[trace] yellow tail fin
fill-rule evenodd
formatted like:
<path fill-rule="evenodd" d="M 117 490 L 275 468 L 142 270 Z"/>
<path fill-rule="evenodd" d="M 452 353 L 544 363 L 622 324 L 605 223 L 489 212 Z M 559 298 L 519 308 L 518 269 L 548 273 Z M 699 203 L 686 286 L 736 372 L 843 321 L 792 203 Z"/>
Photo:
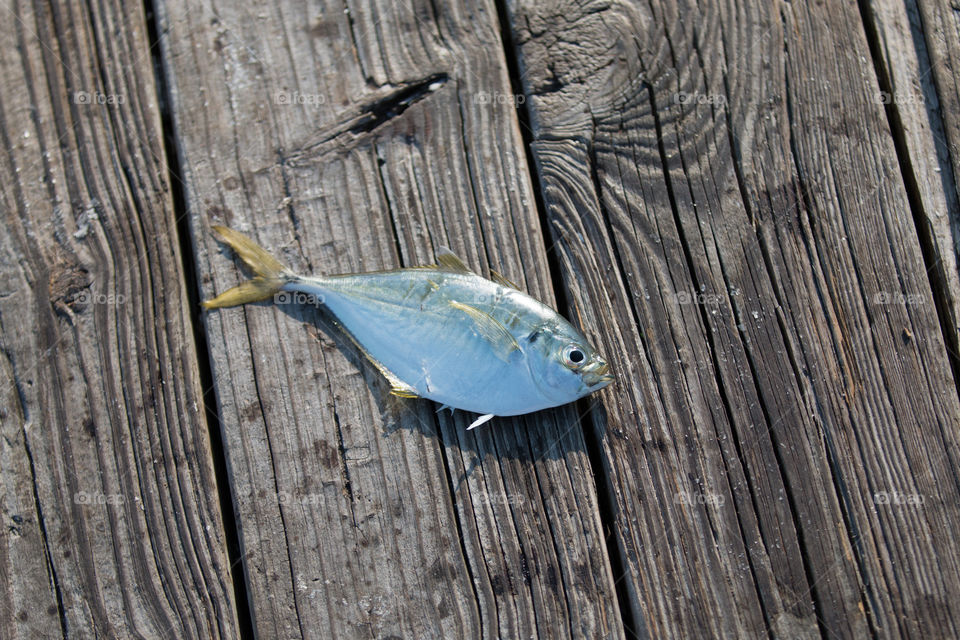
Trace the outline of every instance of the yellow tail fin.
<path fill-rule="evenodd" d="M 296 279 L 296 275 L 255 242 L 243 234 L 223 226 L 216 225 L 212 228 L 222 241 L 229 245 L 255 275 L 255 277 L 232 288 L 212 299 L 204 301 L 202 305 L 207 309 L 230 307 L 264 300 L 273 296 L 286 284 Z"/>

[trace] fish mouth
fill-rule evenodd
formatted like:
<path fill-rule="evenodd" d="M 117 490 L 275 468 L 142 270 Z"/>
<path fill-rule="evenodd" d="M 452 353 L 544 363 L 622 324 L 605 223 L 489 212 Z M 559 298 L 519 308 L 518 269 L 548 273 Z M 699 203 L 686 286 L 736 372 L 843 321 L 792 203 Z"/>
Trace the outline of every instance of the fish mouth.
<path fill-rule="evenodd" d="M 599 389 L 609 384 L 614 380 L 614 376 L 609 373 L 609 364 L 601 360 L 591 364 L 581 370 L 581 376 L 584 384 L 593 390 Z"/>

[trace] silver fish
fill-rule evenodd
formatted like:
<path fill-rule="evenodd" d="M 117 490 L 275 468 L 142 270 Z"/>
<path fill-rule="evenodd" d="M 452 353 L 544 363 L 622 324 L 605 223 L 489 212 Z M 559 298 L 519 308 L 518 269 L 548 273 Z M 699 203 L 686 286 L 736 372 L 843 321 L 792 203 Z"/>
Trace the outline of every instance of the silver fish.
<path fill-rule="evenodd" d="M 469 270 L 459 258 L 448 252 L 439 254 L 437 265 L 367 273 L 309 277 L 295 274 L 245 235 L 221 225 L 212 228 L 254 273 L 254 277 L 202 304 L 209 310 L 269 299 L 283 292 L 299 292 L 322 302 L 338 321 L 347 336 L 390 383 L 392 394 L 402 397 L 425 397 L 448 407 L 482 414 L 469 426 L 471 430 L 495 416 L 519 415 L 569 403 L 608 385 L 614 379 L 605 360 L 571 324 L 552 309 L 524 293 L 496 272 L 491 281 Z"/>

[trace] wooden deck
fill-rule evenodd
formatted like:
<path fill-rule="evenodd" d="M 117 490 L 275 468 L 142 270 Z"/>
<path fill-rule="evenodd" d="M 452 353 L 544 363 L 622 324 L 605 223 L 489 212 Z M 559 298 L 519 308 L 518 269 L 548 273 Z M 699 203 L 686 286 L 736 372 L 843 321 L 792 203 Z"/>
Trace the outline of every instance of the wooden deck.
<path fill-rule="evenodd" d="M 0 204 L 5 228 L 0 244 L 0 638 L 960 638 L 960 269 L 960 4 L 943 0 L 620 2 L 347 0 L 343 3 L 166 1 L 82 3 L 5 0 L 0 7 Z M 315 306 L 261 304 L 202 314 L 198 300 L 237 284 L 243 274 L 208 232 L 218 222 L 246 231 L 302 273 L 338 273 L 429 263 L 447 245 L 481 273 L 496 269 L 579 324 L 610 360 L 618 382 L 577 404 L 464 430 L 474 416 L 388 396 L 385 384 Z"/>

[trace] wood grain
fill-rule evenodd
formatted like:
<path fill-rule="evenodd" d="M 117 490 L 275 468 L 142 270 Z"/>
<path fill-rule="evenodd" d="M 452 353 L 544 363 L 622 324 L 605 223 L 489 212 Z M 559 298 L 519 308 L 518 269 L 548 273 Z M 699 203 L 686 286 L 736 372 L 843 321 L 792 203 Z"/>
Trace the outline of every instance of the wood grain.
<path fill-rule="evenodd" d="M 960 83 L 960 13 L 953 2 L 871 0 L 857 3 L 624 0 L 387 1 L 240 3 L 174 0 L 153 5 L 9 3 L 0 8 L 0 207 L 6 227 L 0 246 L 0 637 L 247 637 L 247 605 L 256 637 L 769 637 L 773 638 L 952 637 L 960 635 L 960 476 L 958 472 L 960 337 Z M 483 274 L 494 268 L 569 316 L 609 358 L 618 382 L 575 405 L 464 430 L 474 416 L 394 397 L 315 300 L 291 298 L 203 315 L 198 354 L 189 292 L 195 279 L 206 297 L 243 279 L 235 259 L 208 234 L 216 222 L 244 230 L 304 274 L 361 271 L 429 263 L 446 246 Z M 201 376 L 210 362 L 219 424 L 207 424 Z M 171 182 L 164 149 L 163 103 L 181 175 Z M 230 566 L 225 540 L 237 528 L 243 565 Z M 212 459 L 225 454 L 229 484 L 219 486 Z M 185 204 L 189 238 L 180 239 L 175 202 Z M 146 21 L 156 21 L 161 42 L 151 43 Z M 228 492 L 237 520 L 220 512 Z"/>
<path fill-rule="evenodd" d="M 166 165 L 146 27 L 141 6 L 110 2 L 96 5 L 6 3 L 0 11 L 0 131 L 5 152 L 0 158 L 0 199 L 5 230 L 0 236 L 0 403 L 0 516 L 3 522 L 0 561 L 0 636 L 7 638 L 69 637 L 236 637 L 237 626 L 231 578 L 218 499 Z"/>
<path fill-rule="evenodd" d="M 946 346 L 953 355 L 955 366 L 960 359 L 960 274 L 957 261 L 957 249 L 960 245 L 960 203 L 957 186 L 960 175 L 960 115 L 959 87 L 952 71 L 960 61 L 960 21 L 956 20 L 957 12 L 948 15 L 938 3 L 927 3 L 922 8 L 913 0 L 906 2 L 871 2 L 864 18 L 868 36 L 874 44 L 873 48 L 880 86 L 876 96 L 888 113 L 908 191 L 913 197 L 911 208 L 927 251 L 925 266 L 935 293 L 935 302 L 940 308 Z"/>
<path fill-rule="evenodd" d="M 333 329 L 319 307 L 281 302 L 208 313 L 205 320 L 255 631 L 260 637 L 620 637 L 623 633 L 590 466 L 575 406 L 495 423 L 467 434 L 470 415 L 436 415 L 435 404 L 390 399 L 384 382 Z M 496 268 L 548 303 L 554 299 L 493 5 L 487 2 L 472 5 L 383 2 L 312 6 L 286 1 L 257 7 L 217 6 L 207 2 L 172 2 L 162 7 L 163 49 L 202 291 L 207 296 L 235 285 L 242 277 L 231 255 L 218 249 L 208 227 L 219 222 L 247 232 L 303 273 L 354 272 L 433 262 L 439 246 L 450 247 L 475 269 Z"/>
<path fill-rule="evenodd" d="M 942 119 L 943 139 L 939 142 L 947 147 L 949 164 L 952 169 L 954 190 L 960 181 L 960 79 L 956 70 L 960 62 L 960 9 L 955 2 L 945 3 L 928 0 L 905 2 L 920 64 L 926 63 L 928 67 L 924 69 L 920 81 L 927 89 L 930 78 L 937 93 L 935 100 L 930 100 L 929 92 L 925 92 L 925 102 L 929 100 L 939 107 L 939 114 Z M 943 158 L 942 149 L 938 148 L 939 157 Z M 927 56 L 926 60 L 921 57 L 924 52 Z M 926 176 L 932 179 L 938 176 Z"/>
<path fill-rule="evenodd" d="M 654 637 L 887 637 L 956 634 L 956 612 L 947 605 L 960 591 L 957 544 L 957 394 L 917 234 L 859 13 L 855 6 L 809 3 L 509 2 L 510 21 L 530 110 L 538 174 L 569 298 L 586 325 L 598 327 L 613 365 L 631 381 L 603 397 L 605 410 L 592 414 L 616 515 L 615 527 L 635 632 Z"/>

